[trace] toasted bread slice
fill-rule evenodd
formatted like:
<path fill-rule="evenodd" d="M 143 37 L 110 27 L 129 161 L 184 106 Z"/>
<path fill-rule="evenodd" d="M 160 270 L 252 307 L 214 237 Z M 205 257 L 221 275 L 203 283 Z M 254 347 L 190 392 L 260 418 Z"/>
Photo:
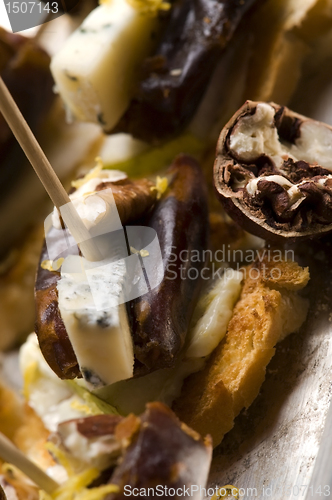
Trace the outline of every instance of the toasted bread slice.
<path fill-rule="evenodd" d="M 241 296 L 234 310 L 225 339 L 221 342 L 212 354 L 203 370 L 188 377 L 184 384 L 181 395 L 174 403 L 174 409 L 179 418 L 202 435 L 212 434 L 214 447 L 220 443 L 225 433 L 233 427 L 235 418 L 243 408 L 248 408 L 256 397 L 265 378 L 266 367 L 275 352 L 275 345 L 288 334 L 299 329 L 306 317 L 308 309 L 308 301 L 298 295 L 297 291 L 308 283 L 309 273 L 307 268 L 303 269 L 297 263 L 290 261 L 269 262 L 267 257 L 262 257 L 245 270 L 245 280 Z"/>

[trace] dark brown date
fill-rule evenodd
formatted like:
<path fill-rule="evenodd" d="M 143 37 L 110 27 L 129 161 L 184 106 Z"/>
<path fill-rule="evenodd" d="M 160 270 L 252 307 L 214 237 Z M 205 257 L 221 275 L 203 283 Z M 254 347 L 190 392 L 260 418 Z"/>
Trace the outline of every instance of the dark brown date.
<path fill-rule="evenodd" d="M 40 263 L 49 259 L 46 244 L 44 244 L 41 254 L 40 260 L 37 271 L 35 287 L 35 298 L 36 318 L 35 329 L 41 350 L 45 359 L 54 372 L 62 379 L 72 379 L 82 376 L 78 364 L 77 359 L 70 341 L 58 307 L 58 300 L 57 283 L 61 276 L 59 272 L 51 271 L 42 268 Z M 51 237 L 53 232 L 57 234 L 52 228 L 48 236 Z M 54 238 L 54 247 L 56 248 L 57 242 Z"/>
<path fill-rule="evenodd" d="M 135 373 L 145 373 L 158 369 L 173 366 L 184 344 L 190 320 L 202 282 L 200 272 L 204 265 L 203 252 L 208 246 L 208 219 L 207 192 L 201 168 L 193 158 L 186 156 L 179 156 L 168 171 L 171 181 L 168 189 L 154 210 L 146 225 L 156 230 L 159 240 L 165 273 L 162 283 L 150 292 L 129 304 L 133 325 L 132 329 L 133 333 L 135 358 L 139 362 L 135 367 Z M 195 260 L 190 258 L 195 251 L 201 256 Z"/>
<path fill-rule="evenodd" d="M 31 128 L 35 132 L 49 109 L 54 98 L 53 89 L 53 80 L 49 68 L 50 58 L 33 40 L 9 33 L 0 27 L 0 73 L 18 106 Z M 8 186 L 13 183 L 26 162 L 25 156 L 1 114 L 0 117 L 0 193 L 3 198 L 8 192 Z"/>
<path fill-rule="evenodd" d="M 158 193 L 154 183 L 146 179 L 139 179 L 132 182 L 129 178 L 115 182 L 104 182 L 95 188 L 97 192 L 108 188 L 112 188 L 112 193 L 116 204 L 120 219 L 123 225 L 133 222 L 150 211 L 155 203 L 158 195 Z"/>
<path fill-rule="evenodd" d="M 108 483 L 119 485 L 119 493 L 109 495 L 106 500 L 118 500 L 126 498 L 125 486 L 132 488 L 145 488 L 147 493 L 149 487 L 154 488 L 158 485 L 170 488 L 188 488 L 190 493 L 191 485 L 198 485 L 205 488 L 209 471 L 212 453 L 211 439 L 207 438 L 203 439 L 194 431 L 180 422 L 171 410 L 161 403 L 149 403 L 145 412 L 140 418 L 138 428 L 137 419 L 129 417 L 117 426 L 119 435 L 120 427 L 126 425 L 126 420 L 131 419 L 133 423 L 132 429 L 129 428 L 127 432 L 129 439 L 124 440 L 129 444 L 126 449 L 121 463 L 115 470 Z M 140 498 L 170 497 L 165 490 L 164 494 L 147 496 L 141 493 Z M 183 492 L 182 498 L 200 498 L 199 492 L 192 496 Z M 174 496 L 175 499 L 181 496 Z"/>
<path fill-rule="evenodd" d="M 120 121 L 116 129 L 120 131 L 126 131 L 138 138 L 152 142 L 157 142 L 179 133 L 191 120 L 205 92 L 210 79 L 223 51 L 245 13 L 258 0 L 177 0 L 173 6 L 168 24 L 163 37 L 154 55 L 145 61 L 142 70 L 142 78 L 129 108 Z"/>

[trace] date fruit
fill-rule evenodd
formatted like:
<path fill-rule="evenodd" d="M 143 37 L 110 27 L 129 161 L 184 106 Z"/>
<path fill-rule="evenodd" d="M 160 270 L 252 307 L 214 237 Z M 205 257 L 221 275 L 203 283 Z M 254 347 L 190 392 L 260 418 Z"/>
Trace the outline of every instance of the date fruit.
<path fill-rule="evenodd" d="M 165 493 L 157 496 L 170 497 L 166 492 L 166 487 L 175 489 L 179 488 L 188 489 L 193 485 L 206 486 L 212 455 L 211 439 L 208 435 L 204 440 L 194 431 L 181 422 L 167 406 L 157 402 L 148 404 L 145 413 L 138 418 L 130 416 L 117 426 L 117 434 L 126 445 L 123 455 L 123 459 L 115 470 L 109 482 L 119 486 L 119 493 L 108 495 L 107 500 L 118 500 L 126 498 L 128 487 L 131 490 L 145 488 L 147 492 L 149 487 L 155 488 L 159 484 Z M 200 492 L 196 491 L 190 498 L 197 500 L 201 497 Z M 183 498 L 189 498 L 188 494 L 183 491 Z M 130 419 L 133 423 L 130 429 L 129 424 Z"/>
<path fill-rule="evenodd" d="M 134 357 L 141 363 L 141 367 L 135 366 L 136 373 L 145 373 L 158 369 L 173 366 L 184 344 L 191 317 L 198 295 L 201 283 L 200 272 L 204 264 L 202 255 L 208 244 L 208 217 L 207 192 L 202 171 L 197 162 L 190 157 L 182 155 L 178 157 L 170 168 L 168 174 L 172 179 L 166 192 L 145 224 L 156 230 L 159 240 L 165 273 L 164 278 L 160 285 L 134 301 L 129 306 L 133 319 Z M 194 253 L 201 256 L 194 259 L 189 258 Z"/>
<path fill-rule="evenodd" d="M 49 110 L 54 99 L 53 86 L 53 80 L 49 68 L 50 59 L 46 52 L 42 49 L 32 40 L 19 35 L 10 33 L 0 27 L 0 73 L 3 79 L 26 120 L 35 133 Z M 2 115 L 0 113 L 0 191 L 2 199 L 9 193 L 8 186 L 15 183 L 18 173 L 25 164 L 25 156 L 23 152 Z"/>
<path fill-rule="evenodd" d="M 155 54 L 144 62 L 142 70 L 143 75 L 130 106 L 115 129 L 128 132 L 137 138 L 151 142 L 158 142 L 181 132 L 193 117 L 196 110 L 206 90 L 211 77 L 224 49 L 232 37 L 239 23 L 249 8 L 258 0 L 179 0 L 174 3 L 167 26 Z"/>

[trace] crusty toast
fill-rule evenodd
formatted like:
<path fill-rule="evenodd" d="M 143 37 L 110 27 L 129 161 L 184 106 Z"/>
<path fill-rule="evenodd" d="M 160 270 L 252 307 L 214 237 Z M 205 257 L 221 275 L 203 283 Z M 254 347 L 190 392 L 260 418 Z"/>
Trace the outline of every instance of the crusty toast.
<path fill-rule="evenodd" d="M 243 408 L 248 408 L 258 394 L 265 377 L 266 367 L 275 352 L 275 345 L 287 335 L 299 329 L 306 317 L 308 309 L 308 301 L 298 295 L 297 291 L 307 285 L 309 278 L 308 268 L 302 268 L 296 263 L 292 261 L 269 262 L 267 257 L 260 257 L 250 266 L 245 269 L 245 279 L 242 293 L 231 318 L 226 336 L 212 354 L 203 370 L 193 374 L 186 379 L 180 397 L 174 402 L 174 409 L 180 419 L 203 435 L 212 434 L 214 447 L 220 443 L 225 433 L 233 427 L 235 418 Z"/>

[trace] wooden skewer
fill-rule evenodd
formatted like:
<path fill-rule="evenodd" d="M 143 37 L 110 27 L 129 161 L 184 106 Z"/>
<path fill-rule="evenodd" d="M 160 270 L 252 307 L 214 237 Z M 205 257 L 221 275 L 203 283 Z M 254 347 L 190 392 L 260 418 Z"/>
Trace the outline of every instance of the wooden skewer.
<path fill-rule="evenodd" d="M 10 440 L 1 433 L 0 434 L 0 455 L 2 459 L 9 463 L 13 464 L 32 480 L 35 484 L 51 495 L 60 485 L 46 474 L 46 473 L 31 461 L 18 449 L 13 444 Z"/>
<path fill-rule="evenodd" d="M 89 232 L 80 218 L 75 208 L 60 181 L 51 166 L 40 146 L 13 99 L 1 77 L 0 78 L 0 110 L 18 141 L 54 204 L 61 211 L 61 207 L 65 206 L 65 210 L 62 214 L 64 220 L 71 233 L 80 247 L 83 254 L 88 260 L 100 260 L 101 256 L 98 248 L 94 245 Z M 5 460 L 14 465 L 19 469 L 41 488 L 48 493 L 51 493 L 60 486 L 42 470 L 32 462 L 19 450 L 0 432 L 0 456 Z"/>
<path fill-rule="evenodd" d="M 88 230 L 79 216 L 67 193 L 61 183 L 28 125 L 8 90 L 2 78 L 0 76 L 0 110 L 27 157 L 45 188 L 55 206 L 61 211 L 60 208 L 66 205 L 66 210 L 62 215 L 65 222 L 75 240 L 79 245 L 83 254 L 88 260 L 95 261 L 101 260 L 101 255 L 98 249 L 94 243 Z"/>

